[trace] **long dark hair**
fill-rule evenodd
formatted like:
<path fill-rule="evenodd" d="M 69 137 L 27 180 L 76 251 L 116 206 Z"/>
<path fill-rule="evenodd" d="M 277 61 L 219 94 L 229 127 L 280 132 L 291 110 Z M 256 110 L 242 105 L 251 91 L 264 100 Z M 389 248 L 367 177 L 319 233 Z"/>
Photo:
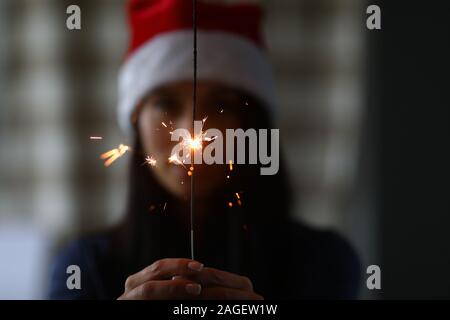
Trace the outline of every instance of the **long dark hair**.
<path fill-rule="evenodd" d="M 246 261 L 251 256 L 247 251 L 252 240 L 247 238 L 247 231 L 257 225 L 273 226 L 276 222 L 285 221 L 289 214 L 291 194 L 282 155 L 280 153 L 280 168 L 276 175 L 260 176 L 258 165 L 242 165 L 238 167 L 233 178 L 225 184 L 221 192 L 216 193 L 209 201 L 211 205 L 211 214 L 207 220 L 202 243 L 196 243 L 196 259 L 213 266 L 231 271 L 244 273 L 248 265 Z M 165 257 L 189 257 L 189 202 L 177 199 L 161 186 L 148 167 L 142 165 L 145 157 L 139 135 L 136 133 L 130 168 L 128 198 L 126 215 L 120 225 L 115 229 L 113 238 L 115 242 L 114 251 L 129 274 L 136 272 L 155 261 Z M 245 101 L 252 101 L 244 114 L 246 126 L 250 128 L 273 128 L 268 113 L 253 99 L 249 98 Z M 242 191 L 242 205 L 230 208 L 226 205 L 229 197 L 235 194 L 237 190 Z M 180 224 L 180 215 L 183 217 Z"/>

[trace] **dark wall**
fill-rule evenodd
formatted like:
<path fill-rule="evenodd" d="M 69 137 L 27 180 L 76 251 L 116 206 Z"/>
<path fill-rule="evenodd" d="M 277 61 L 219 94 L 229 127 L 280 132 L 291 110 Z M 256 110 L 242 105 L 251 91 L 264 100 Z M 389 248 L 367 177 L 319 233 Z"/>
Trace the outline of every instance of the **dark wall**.
<path fill-rule="evenodd" d="M 450 71 L 449 67 L 450 11 L 445 1 L 385 1 L 376 3 L 382 8 L 382 31 L 368 31 L 370 54 L 369 106 L 376 122 L 377 147 L 379 156 L 378 193 L 378 210 L 380 217 L 382 292 L 383 298 L 450 298 L 450 230 L 449 145 Z"/>

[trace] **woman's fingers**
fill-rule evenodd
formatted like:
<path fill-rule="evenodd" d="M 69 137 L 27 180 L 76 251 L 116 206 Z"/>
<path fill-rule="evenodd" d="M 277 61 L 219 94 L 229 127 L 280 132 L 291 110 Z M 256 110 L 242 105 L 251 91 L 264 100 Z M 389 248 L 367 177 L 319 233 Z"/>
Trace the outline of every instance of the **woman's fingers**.
<path fill-rule="evenodd" d="M 129 291 L 125 292 L 122 296 L 117 299 L 121 300 L 156 300 L 179 299 L 199 299 L 202 289 L 200 284 L 184 279 L 178 279 L 176 280 L 163 280 L 149 281 L 144 283 Z"/>
<path fill-rule="evenodd" d="M 200 297 L 201 299 L 210 300 L 263 300 L 264 298 L 260 295 L 256 294 L 255 292 L 223 287 L 212 287 L 210 288 L 203 288 Z"/>
<path fill-rule="evenodd" d="M 191 299 L 195 298 L 212 299 L 232 299 L 239 300 L 243 299 L 258 300 L 262 299 L 261 296 L 253 292 L 253 286 L 249 278 L 228 272 L 213 268 L 204 268 L 202 264 L 192 259 L 165 259 L 159 260 L 137 273 L 127 278 L 125 285 L 125 293 L 118 299 Z"/>
<path fill-rule="evenodd" d="M 163 280 L 168 279 L 175 275 L 180 275 L 187 278 L 194 276 L 203 269 L 203 265 L 199 262 L 189 259 L 176 258 L 176 259 L 170 258 L 159 260 L 150 265 L 139 272 L 128 277 L 125 283 L 125 291 L 129 291 L 141 285 L 142 284 L 151 280 Z"/>
<path fill-rule="evenodd" d="M 200 283 L 205 287 L 212 287 L 216 286 L 221 287 L 225 287 L 243 290 L 246 291 L 253 291 L 253 286 L 251 281 L 249 278 L 228 272 L 213 268 L 203 268 L 202 271 L 189 277 L 182 276 L 174 277 L 174 279 L 187 278 L 199 283 Z"/>

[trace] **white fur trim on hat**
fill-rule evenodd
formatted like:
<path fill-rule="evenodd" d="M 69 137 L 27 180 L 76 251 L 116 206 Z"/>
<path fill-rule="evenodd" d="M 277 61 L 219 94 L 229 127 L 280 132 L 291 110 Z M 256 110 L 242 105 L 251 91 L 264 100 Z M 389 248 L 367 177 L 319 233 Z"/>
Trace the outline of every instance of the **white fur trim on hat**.
<path fill-rule="evenodd" d="M 193 78 L 193 34 L 191 30 L 183 31 L 169 32 L 156 37 L 142 46 L 126 60 L 119 73 L 119 94 L 118 117 L 120 127 L 128 134 L 132 132 L 131 114 L 144 96 L 156 88 L 165 84 L 182 80 L 189 80 Z M 241 37 L 228 33 L 197 30 L 197 80 L 214 80 L 244 90 L 258 98 L 273 112 L 275 108 L 275 93 L 271 67 L 264 51 L 251 42 Z"/>

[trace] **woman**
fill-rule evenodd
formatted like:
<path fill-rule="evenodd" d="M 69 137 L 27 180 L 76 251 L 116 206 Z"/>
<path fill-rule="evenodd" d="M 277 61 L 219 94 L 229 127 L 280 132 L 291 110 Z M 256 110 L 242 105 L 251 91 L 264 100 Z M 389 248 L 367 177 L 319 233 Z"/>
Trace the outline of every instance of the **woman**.
<path fill-rule="evenodd" d="M 122 224 L 101 234 L 83 237 L 65 248 L 56 259 L 50 293 L 50 298 L 87 299 L 228 299 L 313 298 L 356 298 L 360 270 L 357 257 L 348 244 L 335 233 L 315 230 L 289 220 L 290 191 L 282 162 L 276 175 L 260 175 L 260 165 L 229 166 L 225 164 L 195 165 L 194 169 L 167 161 L 175 142 L 169 141 L 172 128 L 192 128 L 193 88 L 193 68 L 192 3 L 184 0 L 144 1 L 131 1 L 128 7 L 131 31 L 131 44 L 119 78 L 119 121 L 122 127 L 134 140 L 131 164 L 127 212 Z M 261 11 L 256 5 L 244 4 L 229 5 L 200 1 L 197 5 L 197 25 L 198 53 L 196 99 L 196 114 L 199 119 L 206 117 L 205 128 L 215 128 L 223 132 L 227 129 L 272 128 L 272 118 L 276 110 L 272 78 L 260 34 Z M 195 260 L 189 259 L 190 255 L 190 178 L 195 175 L 194 199 L 195 237 Z M 70 265 L 78 265 L 82 271 L 81 290 L 68 290 L 66 268 Z M 146 155 L 156 160 L 156 165 L 144 165 Z"/>

